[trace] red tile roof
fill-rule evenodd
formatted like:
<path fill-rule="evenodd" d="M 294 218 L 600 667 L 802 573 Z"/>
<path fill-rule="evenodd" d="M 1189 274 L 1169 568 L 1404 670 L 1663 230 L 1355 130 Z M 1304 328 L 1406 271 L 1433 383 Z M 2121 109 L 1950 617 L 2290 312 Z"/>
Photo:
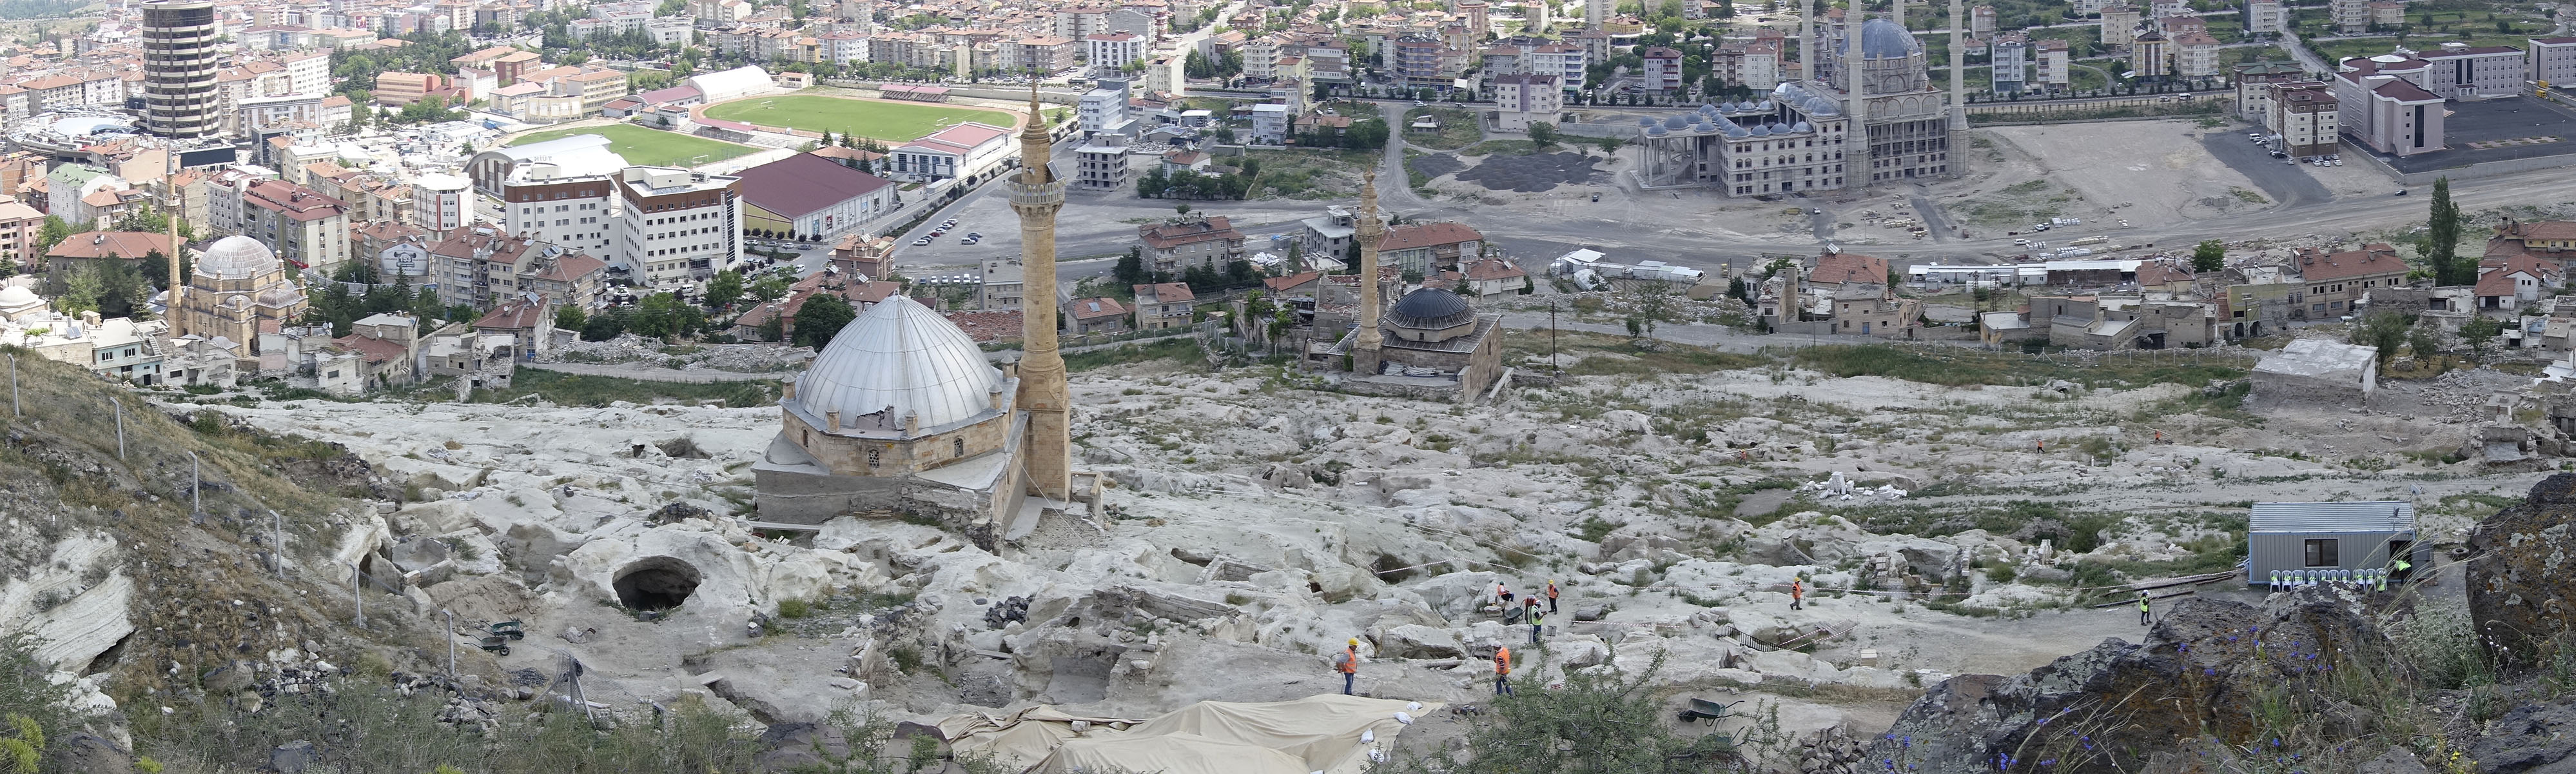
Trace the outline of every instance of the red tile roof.
<path fill-rule="evenodd" d="M 1023 314 L 1021 310 L 997 311 L 943 312 L 943 316 L 962 330 L 973 340 L 979 342 L 989 342 L 1019 339 L 1024 333 Z"/>
<path fill-rule="evenodd" d="M 1823 284 L 1867 283 L 1882 284 L 1887 282 L 1889 267 L 1883 259 L 1867 255 L 1843 253 L 1826 253 L 1819 256 L 1816 267 L 1810 273 L 1809 282 Z"/>
<path fill-rule="evenodd" d="M 2327 253 L 2321 250 L 2301 250 L 2297 267 L 2303 280 L 2308 282 L 2390 274 L 2403 275 L 2410 268 L 2397 257 L 2392 246 L 2384 243 L 2373 243 L 2363 246 L 2362 250 Z"/>
<path fill-rule="evenodd" d="M 49 257 L 77 259 L 94 259 L 112 256 L 131 259 L 140 259 L 155 251 L 161 252 L 165 257 L 170 255 L 170 239 L 164 234 L 145 232 L 83 232 L 66 238 L 47 253 Z"/>
<path fill-rule="evenodd" d="M 1432 223 L 1408 224 L 1390 228 L 1380 240 L 1378 248 L 1381 253 L 1408 249 L 1456 244 L 1483 239 L 1482 235 L 1474 229 L 1455 222 L 1436 222 Z"/>
<path fill-rule="evenodd" d="M 1132 291 L 1140 303 L 1171 303 L 1190 302 L 1195 300 L 1195 295 L 1185 283 L 1159 283 L 1157 284 L 1141 284 L 1133 286 Z M 1148 298 L 1154 299 L 1148 302 Z"/>
<path fill-rule="evenodd" d="M 353 334 L 333 339 L 333 344 L 339 348 L 359 354 L 362 360 L 371 364 L 391 362 L 404 359 L 407 354 L 400 343 Z"/>
<path fill-rule="evenodd" d="M 1214 240 L 1239 240 L 1243 238 L 1242 234 L 1231 227 L 1229 217 L 1215 216 L 1200 220 L 1193 220 L 1181 223 L 1163 223 L 1139 227 L 1140 237 L 1149 247 L 1160 250 L 1166 250 L 1185 245 Z"/>
<path fill-rule="evenodd" d="M 1131 311 L 1114 299 L 1105 297 L 1075 299 L 1066 307 L 1077 321 L 1084 321 L 1123 317 Z"/>

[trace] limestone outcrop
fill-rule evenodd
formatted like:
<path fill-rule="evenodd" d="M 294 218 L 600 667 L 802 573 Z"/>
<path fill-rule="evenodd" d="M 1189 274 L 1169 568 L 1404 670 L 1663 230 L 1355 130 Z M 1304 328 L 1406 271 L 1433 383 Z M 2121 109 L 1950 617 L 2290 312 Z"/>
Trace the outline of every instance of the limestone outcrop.
<path fill-rule="evenodd" d="M 2563 643 L 2568 633 L 2576 630 L 2576 474 L 2561 473 L 2534 484 L 2525 503 L 2503 509 L 2471 529 L 2466 542 L 2470 555 L 2464 562 L 2470 613 L 2481 641 L 2502 664 L 2526 667 L 2553 650 L 2553 641 Z"/>

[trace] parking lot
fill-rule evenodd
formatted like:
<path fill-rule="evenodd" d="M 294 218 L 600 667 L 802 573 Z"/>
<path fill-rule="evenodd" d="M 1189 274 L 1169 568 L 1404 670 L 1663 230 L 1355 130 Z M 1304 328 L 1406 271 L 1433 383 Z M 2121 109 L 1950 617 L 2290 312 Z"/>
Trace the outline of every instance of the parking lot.
<path fill-rule="evenodd" d="M 2481 101 L 2454 100 L 2445 104 L 2448 113 L 2443 122 L 2445 149 L 2403 157 L 2374 154 L 2381 162 L 2402 173 L 2428 172 L 2488 162 L 2576 154 L 2576 112 L 2544 100 L 2516 97 Z"/>

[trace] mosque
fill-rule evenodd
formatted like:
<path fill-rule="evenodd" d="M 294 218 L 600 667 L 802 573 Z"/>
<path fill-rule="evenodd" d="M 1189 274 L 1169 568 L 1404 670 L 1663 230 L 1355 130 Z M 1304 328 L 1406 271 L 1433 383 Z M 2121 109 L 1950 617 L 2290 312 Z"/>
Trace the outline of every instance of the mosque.
<path fill-rule="evenodd" d="M 260 332 L 274 332 L 293 324 L 305 314 L 310 303 L 300 288 L 286 276 L 283 265 L 270 249 L 252 237 L 235 235 L 218 240 L 199 253 L 175 308 L 169 315 L 172 339 L 192 335 L 208 340 L 220 338 L 255 347 Z"/>
<path fill-rule="evenodd" d="M 1099 476 L 1070 470 L 1069 394 L 1057 341 L 1054 293 L 1034 293 L 1024 300 L 1023 356 L 1015 363 L 995 366 L 969 336 L 943 316 L 900 294 L 868 307 L 832 339 L 781 396 L 781 430 L 754 466 L 759 517 L 765 522 L 814 525 L 841 515 L 928 515 L 962 531 L 988 550 L 1058 524 L 1090 519 L 1102 496 Z M 1023 231 L 1022 274 L 1030 287 L 1055 287 L 1054 221 L 1064 199 L 1065 182 L 1049 165 L 1049 138 L 1033 92 L 1028 123 L 1022 133 L 1022 169 L 1005 184 Z"/>
<path fill-rule="evenodd" d="M 1821 51 L 1822 57 L 1803 55 L 1816 78 L 1781 83 L 1766 99 L 1706 104 L 1691 112 L 1639 119 L 1641 176 L 1649 186 L 1713 185 L 1730 196 L 1756 196 L 1866 188 L 1873 184 L 1953 177 L 1950 148 L 1954 131 L 1965 126 L 1956 98 L 1957 79 L 1950 99 L 1930 83 L 1924 48 L 1898 21 L 1870 19 L 1861 24 L 1855 53 L 1839 29 L 1825 31 L 1828 42 L 1799 49 Z M 1817 40 L 1803 20 L 1801 40 Z M 1848 66 L 1856 53 L 1859 67 Z"/>

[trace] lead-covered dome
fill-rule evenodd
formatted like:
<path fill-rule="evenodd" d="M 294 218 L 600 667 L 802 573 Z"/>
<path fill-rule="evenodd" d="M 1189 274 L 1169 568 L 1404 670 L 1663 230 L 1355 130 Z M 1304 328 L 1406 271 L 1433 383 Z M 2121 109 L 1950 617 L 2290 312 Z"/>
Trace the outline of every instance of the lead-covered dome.
<path fill-rule="evenodd" d="M 235 235 L 223 238 L 215 242 L 202 252 L 194 265 L 194 273 L 220 279 L 250 279 L 279 269 L 279 261 L 268 247 L 251 237 Z"/>
<path fill-rule="evenodd" d="M 860 416 L 886 410 L 885 423 L 899 427 L 906 414 L 917 414 L 920 428 L 927 429 L 968 419 L 992 409 L 992 394 L 1001 386 L 1002 376 L 968 335 L 943 317 L 907 297 L 895 295 L 870 307 L 839 332 L 797 381 L 796 401 L 819 420 L 828 412 L 841 412 L 847 425 Z"/>
<path fill-rule="evenodd" d="M 1920 51 L 1919 43 L 1910 32 L 1886 19 L 1871 19 L 1862 26 L 1862 47 L 1864 57 L 1868 59 L 1895 59 L 1904 58 Z"/>
<path fill-rule="evenodd" d="M 31 304 L 40 303 L 41 299 L 32 291 L 22 286 L 11 285 L 6 287 L 0 287 L 0 308 L 5 308 Z"/>
<path fill-rule="evenodd" d="M 1444 329 L 1464 324 L 1474 319 L 1474 312 L 1465 300 L 1451 291 L 1437 288 L 1421 288 L 1407 294 L 1400 299 L 1389 312 L 1387 321 L 1399 327 L 1425 329 Z"/>

